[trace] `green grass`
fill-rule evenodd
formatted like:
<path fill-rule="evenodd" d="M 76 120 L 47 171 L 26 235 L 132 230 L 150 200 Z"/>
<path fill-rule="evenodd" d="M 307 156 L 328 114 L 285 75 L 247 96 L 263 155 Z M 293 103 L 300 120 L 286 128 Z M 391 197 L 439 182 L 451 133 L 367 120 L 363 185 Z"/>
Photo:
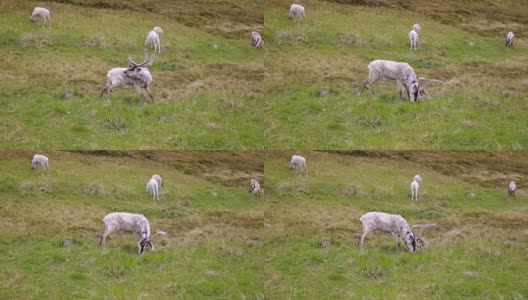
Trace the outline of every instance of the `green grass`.
<path fill-rule="evenodd" d="M 266 6 L 265 19 L 265 51 L 266 73 L 265 81 L 266 125 L 265 137 L 267 149 L 442 149 L 446 150 L 461 149 L 481 150 L 525 149 L 528 142 L 525 132 L 528 124 L 525 117 L 528 107 L 524 100 L 528 92 L 522 81 L 526 76 L 525 64 L 528 58 L 524 41 L 521 36 L 513 49 L 505 48 L 502 33 L 490 33 L 487 26 L 503 14 L 503 25 L 515 27 L 515 22 L 508 23 L 507 6 L 505 2 L 495 3 L 499 12 L 491 11 L 488 19 L 482 20 L 479 27 L 474 24 L 475 20 L 470 15 L 461 20 L 448 22 L 440 17 L 456 15 L 456 8 L 473 9 L 481 2 L 450 3 L 450 12 L 434 11 L 434 18 L 396 6 L 370 7 L 340 4 L 329 1 L 309 1 L 305 3 L 307 18 L 306 22 L 288 20 L 288 2 L 271 0 Z M 367 90 L 358 98 L 357 92 L 368 75 L 368 63 L 375 59 L 384 59 L 407 62 L 414 68 L 417 75 L 441 79 L 447 84 L 443 87 L 431 87 L 429 93 L 433 98 L 419 103 L 399 102 L 395 83 L 380 82 L 375 85 L 376 99 Z M 420 23 L 423 29 L 420 48 L 416 51 L 409 50 L 407 35 L 413 23 Z M 316 96 L 324 88 L 331 90 L 331 95 L 325 99 Z M 478 14 L 488 11 L 483 8 Z"/>
<path fill-rule="evenodd" d="M 230 14 L 222 14 L 215 18 L 217 24 L 198 22 L 194 18 L 213 4 L 197 2 L 192 4 L 194 15 L 187 15 L 185 9 L 176 9 L 178 2 L 154 3 L 156 12 L 145 10 L 146 1 L 127 1 L 125 9 L 101 8 L 103 2 L 74 0 L 71 4 L 49 3 L 52 14 L 52 26 L 48 28 L 31 23 L 28 16 L 32 6 L 24 3 L 1 2 L 0 56 L 4 67 L 0 73 L 4 79 L 0 84 L 0 130 L 0 147 L 6 149 L 46 148 L 54 149 L 263 149 L 263 120 L 259 103 L 262 96 L 263 54 L 249 46 L 248 37 L 252 30 L 261 30 L 263 26 L 259 3 L 245 3 L 235 6 L 244 13 L 237 23 Z M 106 73 L 110 68 L 126 66 L 128 56 L 142 57 L 144 37 L 155 24 L 164 27 L 165 33 L 162 39 L 163 52 L 156 55 L 155 63 L 150 69 L 154 79 L 152 89 L 157 103 L 144 105 L 134 89 L 114 90 L 111 103 L 99 97 L 101 89 L 106 83 Z M 62 99 L 67 91 L 74 93 L 73 100 Z"/>
<path fill-rule="evenodd" d="M 32 171 L 29 166 L 31 152 L 1 152 L 0 159 L 0 242 L 10 246 L 0 249 L 0 297 L 5 298 L 60 298 L 69 297 L 92 298 L 167 298 L 176 299 L 231 298 L 263 299 L 263 266 L 261 260 L 262 238 L 259 233 L 262 227 L 263 217 L 260 200 L 247 193 L 248 178 L 255 177 L 263 181 L 263 161 L 255 161 L 251 152 L 138 152 L 101 154 L 57 152 L 46 153 L 50 156 L 51 174 Z M 164 230 L 169 234 L 156 241 L 157 251 L 138 256 L 135 238 L 128 234 L 115 235 L 108 240 L 106 252 L 98 245 L 103 226 L 102 218 L 112 211 L 125 211 L 144 214 L 149 220 L 153 231 Z M 145 184 L 153 173 L 161 174 L 166 185 L 161 190 L 161 200 L 154 202 L 145 190 Z M 72 247 L 63 249 L 62 244 L 67 239 L 75 241 Z"/>
<path fill-rule="evenodd" d="M 398 151 L 304 152 L 308 165 L 307 173 L 295 174 L 288 169 L 289 151 L 250 152 L 208 151 L 151 151 L 45 152 L 50 158 L 51 173 L 30 170 L 31 151 L 2 151 L 0 155 L 0 243 L 8 246 L 0 249 L 0 298 L 98 298 L 113 297 L 117 298 L 236 299 L 309 299 L 384 298 L 500 298 L 525 299 L 528 295 L 526 287 L 528 264 L 526 253 L 527 202 L 528 153 L 523 151 L 486 152 Z M 364 254 L 360 253 L 356 243 L 361 227 L 358 218 L 367 211 L 381 211 L 400 214 L 411 224 L 436 223 L 440 228 L 427 231 L 425 237 L 432 245 L 415 253 L 400 252 L 391 236 L 379 234 L 367 237 Z M 102 217 L 113 211 L 141 212 L 150 220 L 152 231 L 164 230 L 169 234 L 156 241 L 156 251 L 138 255 L 134 237 L 126 234 L 110 236 L 105 252 L 98 245 L 103 228 Z M 144 188 L 147 180 L 154 173 L 160 173 L 165 184 L 159 201 L 153 201 Z M 418 172 L 424 179 L 419 202 L 410 202 L 409 180 Z M 265 197 L 257 198 L 247 193 L 247 183 L 254 176 L 264 185 Z M 515 199 L 506 195 L 506 182 L 516 180 L 519 188 Z M 71 248 L 61 247 L 66 239 L 74 241 Z M 323 249 L 320 245 L 323 240 L 330 240 L 330 248 Z"/>
<path fill-rule="evenodd" d="M 264 251 L 266 255 L 266 297 L 273 299 L 313 299 L 386 298 L 425 299 L 498 298 L 523 299 L 528 296 L 527 281 L 528 261 L 525 250 L 528 245 L 528 240 L 523 233 L 527 225 L 526 192 L 521 189 L 515 199 L 506 195 L 506 183 L 512 178 L 521 185 L 526 183 L 527 152 L 359 152 L 342 153 L 300 152 L 307 158 L 308 166 L 306 174 L 295 174 L 288 169 L 288 158 L 292 154 L 281 150 L 267 153 L 265 168 L 267 205 L 265 209 L 266 222 Z M 425 235 L 431 246 L 414 253 L 400 252 L 392 237 L 384 234 L 371 234 L 367 238 L 363 255 L 359 250 L 356 240 L 362 229 L 358 218 L 369 210 L 400 214 L 411 224 L 436 223 L 440 228 L 427 231 Z M 418 172 L 424 179 L 419 202 L 410 202 L 410 182 Z M 320 247 L 323 240 L 331 241 L 329 249 Z"/>

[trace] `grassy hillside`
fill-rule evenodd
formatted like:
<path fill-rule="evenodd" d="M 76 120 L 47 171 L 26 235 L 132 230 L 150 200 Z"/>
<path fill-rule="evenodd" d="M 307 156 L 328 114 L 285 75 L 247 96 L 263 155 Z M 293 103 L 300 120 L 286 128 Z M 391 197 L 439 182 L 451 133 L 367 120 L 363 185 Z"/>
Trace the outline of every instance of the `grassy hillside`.
<path fill-rule="evenodd" d="M 287 167 L 291 152 L 279 151 L 268 153 L 265 166 L 266 183 L 265 234 L 265 282 L 266 297 L 273 299 L 348 299 L 352 298 L 453 299 L 467 298 L 478 299 L 490 298 L 523 299 L 528 297 L 528 237 L 526 233 L 528 226 L 528 195 L 525 188 L 528 178 L 528 152 L 352 152 L 346 153 L 300 152 L 307 158 L 308 172 L 302 175 L 292 173 Z M 383 234 L 374 234 L 367 237 L 364 254 L 359 251 L 357 240 L 362 228 L 358 218 L 369 210 L 400 214 L 411 224 L 436 223 L 440 228 L 426 231 L 425 237 L 432 245 L 416 253 L 400 252 L 392 236 Z M 411 202 L 409 185 L 415 173 L 423 176 L 423 185 L 420 190 L 421 198 L 418 202 Z M 511 178 L 518 183 L 519 190 L 515 199 L 506 195 L 506 185 Z M 330 240 L 330 248 L 321 248 L 322 240 Z"/>
<path fill-rule="evenodd" d="M 83 0 L 79 1 L 0 1 L 0 61 L 2 65 L 0 88 L 0 129 L 3 133 L 0 137 L 0 147 L 6 149 L 256 149 L 263 148 L 263 121 L 258 104 L 262 96 L 263 62 L 262 52 L 251 47 L 249 39 L 252 30 L 263 31 L 263 3 L 259 1 L 144 1 Z M 152 90 L 157 103 L 143 105 L 134 89 L 114 90 L 110 104 L 98 96 L 106 81 L 106 72 L 112 68 L 127 66 L 127 56 L 142 58 L 145 36 L 155 26 L 161 26 L 165 31 L 162 41 L 163 52 L 156 55 L 155 63 L 150 69 L 154 79 Z M 52 17 L 52 26 L 48 28 L 29 22 L 29 15 L 36 5 L 49 7 Z M 63 99 L 66 92 L 75 94 L 71 100 Z"/>
<path fill-rule="evenodd" d="M 289 20 L 288 13 L 290 2 L 279 0 L 267 1 L 265 12 L 265 62 L 266 140 L 269 149 L 299 148 L 304 149 L 487 149 L 525 149 L 528 144 L 526 132 L 528 126 L 526 97 L 528 90 L 526 82 L 528 55 L 524 33 L 528 18 L 528 7 L 525 1 L 443 1 L 366 1 L 346 0 L 301 2 L 306 8 L 306 22 Z M 359 98 L 356 94 L 368 75 L 368 65 L 374 58 L 408 62 L 418 75 L 443 80 L 446 86 L 431 86 L 429 90 L 432 99 L 419 103 L 399 102 L 396 85 L 392 82 L 379 82 L 375 85 L 376 99 L 366 90 Z M 422 25 L 422 36 L 419 49 L 414 51 L 409 50 L 408 32 L 414 22 Z M 504 46 L 504 34 L 511 29 L 516 33 L 515 47 L 511 49 Z M 332 95 L 325 98 L 316 97 L 321 89 L 329 89 Z"/>
<path fill-rule="evenodd" d="M 255 160 L 255 152 L 166 152 L 48 152 L 52 174 L 35 172 L 30 169 L 31 152 L 0 152 L 0 242 L 5 245 L 0 251 L 0 297 L 4 299 L 17 298 L 57 299 L 66 297 L 97 298 L 165 298 L 178 299 L 229 298 L 262 299 L 263 289 L 262 234 L 263 222 L 262 201 L 247 193 L 249 178 L 255 177 L 263 183 L 263 161 Z M 156 241 L 157 251 L 138 256 L 135 237 L 127 234 L 111 236 L 104 252 L 99 245 L 99 239 L 104 227 L 102 219 L 106 214 L 115 211 L 142 213 L 150 220 L 152 231 L 164 230 L 169 234 Z M 154 202 L 145 190 L 145 184 L 153 173 L 161 174 L 165 187 L 161 189 L 161 199 Z M 74 240 L 73 247 L 63 248 L 63 240 Z"/>

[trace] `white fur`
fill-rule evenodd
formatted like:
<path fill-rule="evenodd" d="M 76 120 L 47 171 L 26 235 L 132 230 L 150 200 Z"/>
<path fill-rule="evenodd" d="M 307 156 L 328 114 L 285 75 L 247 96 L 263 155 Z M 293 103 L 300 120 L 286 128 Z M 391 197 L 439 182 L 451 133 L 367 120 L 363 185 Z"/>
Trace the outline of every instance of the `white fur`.
<path fill-rule="evenodd" d="M 257 32 L 253 31 L 252 34 L 252 45 L 256 48 L 260 48 L 262 43 L 262 39 L 261 35 Z"/>
<path fill-rule="evenodd" d="M 48 157 L 39 154 L 35 154 L 33 157 L 31 164 L 32 168 L 32 169 L 36 170 L 40 164 L 45 171 L 47 169 L 49 173 L 50 170 L 49 165 L 49 161 Z"/>
<path fill-rule="evenodd" d="M 51 21 L 50 12 L 48 9 L 40 7 L 35 7 L 31 15 L 31 21 L 35 21 L 36 16 L 37 17 L 41 17 L 44 21 L 44 23 L 46 23 L 49 25 L 51 25 Z"/>
<path fill-rule="evenodd" d="M 302 18 L 303 19 L 305 19 L 305 8 L 302 6 L 294 3 L 290 7 L 290 18 L 293 20 L 295 16 L 298 16 Z"/>
<path fill-rule="evenodd" d="M 513 47 L 514 33 L 510 31 L 510 32 L 507 33 L 506 38 L 506 46 Z"/>
<path fill-rule="evenodd" d="M 300 169 L 301 171 L 307 167 L 306 164 L 306 160 L 304 157 L 297 155 L 293 155 L 291 158 L 290 165 L 290 169 Z"/>
<path fill-rule="evenodd" d="M 411 253 L 412 252 L 416 251 L 417 246 L 415 237 L 413 232 L 404 218 L 399 215 L 394 215 L 381 212 L 369 212 L 361 216 L 360 220 L 363 226 L 363 231 L 359 239 L 361 250 L 363 250 L 364 240 L 368 234 L 374 231 L 380 231 L 390 233 L 398 243 L 398 247 L 400 247 L 399 238 L 402 238 Z"/>
<path fill-rule="evenodd" d="M 250 187 L 249 192 L 256 195 L 258 197 L 262 196 L 261 195 L 261 190 L 259 182 L 255 179 L 251 179 L 250 182 Z"/>
<path fill-rule="evenodd" d="M 159 187 L 157 179 L 151 178 L 147 184 L 146 187 L 146 191 L 148 191 L 150 195 L 153 195 L 153 200 L 159 200 Z"/>
<path fill-rule="evenodd" d="M 154 30 L 158 35 L 160 38 L 161 39 L 163 35 L 164 32 L 162 28 L 157 26 L 153 28 L 153 32 Z"/>
<path fill-rule="evenodd" d="M 513 196 L 514 198 L 516 189 L 516 184 L 513 180 L 509 182 L 508 187 L 508 195 Z"/>
<path fill-rule="evenodd" d="M 159 189 L 160 188 L 163 187 L 163 181 L 160 175 L 156 174 L 154 174 L 151 178 L 156 180 L 158 184 Z"/>
<path fill-rule="evenodd" d="M 123 212 L 115 212 L 109 214 L 104 217 L 103 221 L 105 224 L 105 229 L 101 237 L 100 243 L 105 249 L 106 245 L 106 240 L 109 235 L 118 232 L 126 232 L 135 234 L 137 236 L 138 242 L 139 253 L 143 253 L 149 245 L 152 251 L 156 250 L 152 241 L 157 235 L 166 235 L 166 233 L 162 231 L 158 232 L 153 236 L 150 235 L 150 225 L 148 220 L 142 215 Z"/>
<path fill-rule="evenodd" d="M 412 30 L 413 30 L 418 33 L 418 34 L 421 38 L 421 26 L 419 24 L 415 24 L 412 26 Z"/>
<path fill-rule="evenodd" d="M 418 193 L 420 186 L 419 182 L 415 180 L 413 180 L 410 186 L 412 195 L 411 201 L 414 200 L 418 201 Z"/>
<path fill-rule="evenodd" d="M 368 65 L 369 73 L 369 77 L 364 83 L 358 95 L 359 97 L 367 85 L 370 85 L 372 95 L 375 96 L 373 88 L 373 84 L 382 79 L 391 80 L 396 81 L 400 97 L 400 102 L 403 101 L 402 91 L 402 87 L 405 87 L 410 101 L 415 102 L 418 98 L 420 89 L 418 80 L 413 69 L 409 64 L 401 62 L 397 62 L 386 60 L 374 60 Z"/>
<path fill-rule="evenodd" d="M 418 43 L 419 39 L 419 35 L 415 30 L 411 30 L 409 33 L 409 37 L 411 45 L 411 50 L 416 50 L 417 48 Z"/>
<path fill-rule="evenodd" d="M 415 175 L 413 179 L 413 180 L 418 182 L 420 187 L 422 186 L 422 177 L 419 175 Z"/>
<path fill-rule="evenodd" d="M 140 64 L 135 64 L 133 57 L 129 57 L 129 68 L 114 68 L 107 72 L 107 83 L 101 92 L 101 98 L 106 92 L 108 103 L 110 100 L 111 90 L 115 88 L 126 87 L 124 88 L 134 87 L 142 100 L 144 100 L 141 90 L 143 87 L 152 101 L 155 102 L 150 87 L 153 81 L 152 76 L 148 68 L 151 66 L 154 60 L 154 55 L 148 62 L 148 53 L 145 48 L 145 61 Z"/>
<path fill-rule="evenodd" d="M 145 45 L 150 44 L 151 48 L 154 48 L 154 51 L 155 53 L 157 48 L 159 54 L 161 51 L 161 46 L 160 37 L 156 31 L 152 30 L 151 30 L 148 34 L 145 41 Z"/>

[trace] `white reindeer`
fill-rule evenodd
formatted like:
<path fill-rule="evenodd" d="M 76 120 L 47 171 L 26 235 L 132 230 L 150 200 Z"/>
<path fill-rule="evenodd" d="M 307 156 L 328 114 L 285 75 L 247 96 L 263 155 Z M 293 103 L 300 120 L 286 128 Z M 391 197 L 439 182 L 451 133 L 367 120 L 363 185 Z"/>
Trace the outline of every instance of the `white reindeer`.
<path fill-rule="evenodd" d="M 430 244 L 426 240 L 421 237 L 425 229 L 431 227 L 437 227 L 437 224 L 431 224 L 415 225 L 410 228 L 406 220 L 399 215 L 388 214 L 381 212 L 369 212 L 361 216 L 360 220 L 363 226 L 363 230 L 358 242 L 360 245 L 361 250 L 363 252 L 364 240 L 367 235 L 372 232 L 379 231 L 391 234 L 396 241 L 401 252 L 399 237 L 403 240 L 410 252 L 414 252 L 419 248 L 426 247 Z M 418 233 L 415 232 L 415 229 L 419 229 Z"/>
<path fill-rule="evenodd" d="M 290 7 L 290 18 L 293 20 L 296 15 L 304 20 L 305 20 L 305 9 L 303 6 L 293 3 Z"/>
<path fill-rule="evenodd" d="M 413 180 L 410 186 L 412 195 L 411 202 L 414 198 L 414 200 L 418 201 L 418 193 L 420 186 L 419 182 L 415 180 Z"/>
<path fill-rule="evenodd" d="M 250 182 L 249 194 L 250 193 L 255 195 L 258 197 L 262 196 L 261 195 L 261 191 L 259 182 L 255 179 L 251 179 Z"/>
<path fill-rule="evenodd" d="M 30 20 L 33 22 L 37 22 L 38 24 L 38 18 L 36 17 L 39 17 L 43 19 L 43 23 L 46 24 L 51 25 L 51 21 L 50 12 L 48 9 L 40 7 L 35 7 L 31 15 Z"/>
<path fill-rule="evenodd" d="M 511 47 L 513 47 L 514 35 L 514 33 L 510 31 L 510 32 L 507 33 L 506 38 L 506 46 Z"/>
<path fill-rule="evenodd" d="M 144 45 L 150 44 L 151 48 L 154 48 L 154 51 L 155 53 L 157 48 L 159 54 L 161 51 L 161 44 L 160 37 L 156 31 L 152 30 L 148 33 Z"/>
<path fill-rule="evenodd" d="M 414 102 L 423 97 L 427 96 L 425 89 L 432 83 L 443 83 L 442 81 L 425 77 L 420 77 L 418 80 L 413 69 L 409 64 L 401 62 L 397 62 L 386 60 L 374 60 L 368 65 L 369 75 L 366 81 L 365 81 L 358 94 L 359 97 L 368 84 L 369 84 L 372 96 L 376 96 L 373 88 L 374 83 L 382 79 L 396 81 L 398 88 L 401 103 L 403 100 L 402 87 L 405 88 L 410 101 Z M 421 84 L 420 81 L 424 81 L 424 84 Z"/>
<path fill-rule="evenodd" d="M 293 170 L 299 169 L 300 171 L 305 170 L 306 170 L 306 159 L 303 157 L 298 155 L 294 155 L 291 157 L 290 164 L 290 169 Z"/>
<path fill-rule="evenodd" d="M 516 184 L 513 180 L 509 182 L 508 187 L 508 195 L 511 196 L 515 197 L 516 185 Z"/>
<path fill-rule="evenodd" d="M 417 48 L 418 43 L 419 39 L 419 35 L 415 30 L 411 30 L 409 33 L 409 37 L 411 45 L 411 50 L 416 50 Z"/>
<path fill-rule="evenodd" d="M 49 164 L 49 160 L 46 156 L 38 154 L 35 154 L 32 159 L 31 166 L 33 170 L 37 170 L 39 165 L 42 166 L 43 170 L 46 170 L 46 168 L 49 173 L 50 171 Z"/>
<path fill-rule="evenodd" d="M 123 212 L 116 212 L 108 214 L 104 217 L 103 221 L 105 224 L 105 229 L 101 237 L 99 244 L 106 248 L 106 240 L 109 235 L 118 232 L 124 232 L 136 234 L 138 241 L 139 254 L 144 253 L 147 247 L 150 247 L 151 252 L 155 250 L 153 240 L 159 235 L 166 235 L 165 231 L 160 231 L 151 237 L 149 221 L 142 215 Z"/>
<path fill-rule="evenodd" d="M 107 84 L 101 92 L 101 97 L 106 93 L 108 102 L 110 102 L 111 89 L 122 87 L 134 87 L 143 102 L 144 100 L 141 89 L 144 88 L 152 101 L 154 103 L 154 98 L 152 95 L 150 87 L 153 81 L 152 76 L 148 68 L 154 63 L 154 55 L 152 55 L 150 61 L 148 61 L 148 50 L 145 48 L 145 61 L 139 64 L 135 63 L 134 57 L 128 57 L 129 64 L 129 68 L 114 68 L 107 72 Z"/>
<path fill-rule="evenodd" d="M 253 31 L 252 34 L 252 42 L 251 40 L 252 45 L 256 48 L 261 48 L 262 40 L 262 39 L 261 35 L 257 32 Z"/>
<path fill-rule="evenodd" d="M 148 191 L 150 195 L 153 195 L 153 200 L 159 200 L 159 187 L 157 179 L 151 178 L 147 184 L 146 187 L 146 191 Z"/>

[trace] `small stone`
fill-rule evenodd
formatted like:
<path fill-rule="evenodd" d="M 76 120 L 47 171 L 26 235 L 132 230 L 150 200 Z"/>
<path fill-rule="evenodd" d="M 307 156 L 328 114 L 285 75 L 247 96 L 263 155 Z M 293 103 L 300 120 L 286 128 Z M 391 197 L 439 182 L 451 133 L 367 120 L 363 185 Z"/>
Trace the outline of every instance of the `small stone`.
<path fill-rule="evenodd" d="M 69 91 L 67 92 L 63 95 L 63 98 L 66 100 L 72 100 L 74 96 L 74 93 Z"/>
<path fill-rule="evenodd" d="M 214 277 L 218 276 L 218 272 L 211 270 L 207 270 L 209 271 L 205 271 L 204 274 L 205 276 Z"/>
<path fill-rule="evenodd" d="M 69 248 L 73 246 L 73 241 L 71 240 L 64 240 L 63 243 L 63 248 Z"/>
<path fill-rule="evenodd" d="M 327 89 L 321 89 L 319 93 L 319 97 L 326 97 L 330 96 L 330 91 Z"/>

